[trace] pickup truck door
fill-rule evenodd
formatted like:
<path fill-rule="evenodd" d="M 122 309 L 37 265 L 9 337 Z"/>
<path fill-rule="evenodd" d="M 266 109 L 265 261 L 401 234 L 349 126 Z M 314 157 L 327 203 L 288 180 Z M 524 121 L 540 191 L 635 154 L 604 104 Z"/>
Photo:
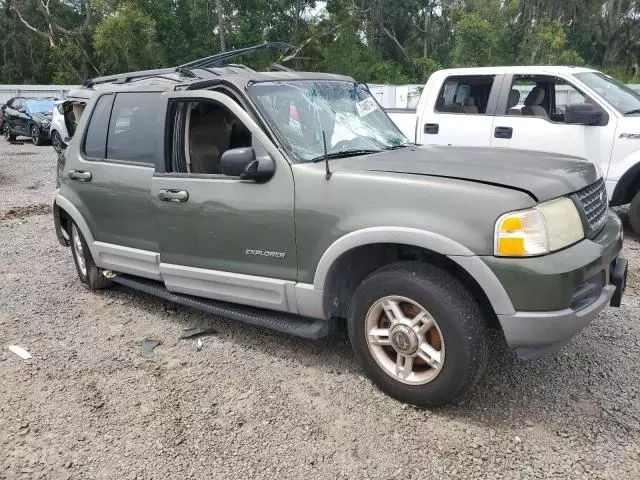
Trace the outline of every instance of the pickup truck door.
<path fill-rule="evenodd" d="M 421 144 L 434 145 L 489 147 L 491 143 L 493 120 L 501 85 L 502 75 L 453 75 L 444 78 L 433 85 L 430 92 L 426 92 L 427 97 L 426 102 L 419 104 L 417 123 L 416 142 Z"/>
<path fill-rule="evenodd" d="M 152 181 L 151 197 L 160 249 L 160 272 L 167 288 L 172 291 L 279 310 L 288 310 L 284 288 L 297 278 L 297 269 L 294 219 L 294 186 L 292 170 L 286 159 L 248 113 L 234 100 L 223 93 L 202 90 L 190 92 L 171 92 L 163 95 L 168 111 L 165 135 L 167 139 L 165 165 L 157 169 Z M 222 175 L 220 171 L 220 157 L 227 149 L 252 146 L 258 155 L 269 155 L 276 164 L 275 175 L 263 184 Z"/>
<path fill-rule="evenodd" d="M 589 97 L 572 84 L 570 79 L 552 75 L 515 74 L 505 76 L 493 127 L 491 146 L 495 148 L 509 148 L 542 151 L 586 158 L 599 165 L 605 176 L 607 172 L 616 128 L 616 116 L 607 106 Z M 564 123 L 564 113 L 567 105 L 583 104 L 592 103 L 602 108 L 603 114 L 600 124 L 591 126 Z"/>

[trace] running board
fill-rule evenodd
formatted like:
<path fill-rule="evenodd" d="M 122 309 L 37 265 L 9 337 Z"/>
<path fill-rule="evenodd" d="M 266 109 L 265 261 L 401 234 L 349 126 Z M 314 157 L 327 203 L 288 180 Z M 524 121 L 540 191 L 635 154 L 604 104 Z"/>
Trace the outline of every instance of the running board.
<path fill-rule="evenodd" d="M 225 317 L 248 324 L 266 328 L 304 338 L 315 340 L 327 336 L 330 331 L 330 321 L 315 319 L 311 319 L 286 313 L 262 309 L 202 298 L 168 291 L 161 282 L 125 274 L 113 274 L 109 272 L 107 276 L 113 282 L 175 303 L 194 308 L 213 314 Z"/>

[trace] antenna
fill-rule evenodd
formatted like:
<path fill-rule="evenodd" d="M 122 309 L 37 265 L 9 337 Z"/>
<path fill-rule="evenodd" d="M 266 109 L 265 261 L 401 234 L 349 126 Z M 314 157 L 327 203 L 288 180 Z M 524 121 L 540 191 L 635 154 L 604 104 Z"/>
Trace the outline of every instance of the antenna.
<path fill-rule="evenodd" d="M 324 155 L 326 170 L 326 177 L 325 177 L 327 181 L 330 180 L 332 174 L 329 168 L 329 159 L 327 149 L 326 136 L 324 130 L 322 132 L 323 145 L 324 149 Z"/>

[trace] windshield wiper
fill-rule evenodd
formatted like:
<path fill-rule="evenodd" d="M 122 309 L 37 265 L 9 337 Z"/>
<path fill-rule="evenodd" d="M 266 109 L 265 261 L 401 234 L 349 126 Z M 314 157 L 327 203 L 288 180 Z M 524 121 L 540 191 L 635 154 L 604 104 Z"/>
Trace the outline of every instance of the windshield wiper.
<path fill-rule="evenodd" d="M 351 150 L 347 150 L 336 152 L 328 153 L 326 156 L 322 155 L 314 158 L 309 161 L 312 162 L 317 162 L 325 160 L 325 158 L 332 159 L 344 158 L 349 157 L 377 153 L 381 152 L 383 150 L 365 149 L 353 149 Z"/>
<path fill-rule="evenodd" d="M 404 144 L 395 145 L 383 148 L 385 149 L 383 150 L 395 150 L 403 148 L 412 147 L 410 146 L 415 146 L 418 144 L 412 143 L 402 143 Z"/>
<path fill-rule="evenodd" d="M 626 116 L 632 114 L 639 114 L 640 112 L 640 108 L 638 108 L 629 111 L 625 113 L 624 112 L 624 116 Z"/>

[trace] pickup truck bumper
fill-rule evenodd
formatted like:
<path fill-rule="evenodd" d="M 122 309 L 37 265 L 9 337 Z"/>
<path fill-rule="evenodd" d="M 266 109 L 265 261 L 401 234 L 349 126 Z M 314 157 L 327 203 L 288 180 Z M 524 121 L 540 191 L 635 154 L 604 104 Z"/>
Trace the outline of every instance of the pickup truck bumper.
<path fill-rule="evenodd" d="M 622 224 L 615 214 L 610 213 L 603 229 L 595 238 L 583 241 L 562 251 L 534 259 L 514 259 L 487 257 L 482 258 L 499 279 L 513 303 L 516 313 L 512 315 L 497 315 L 507 343 L 522 358 L 531 359 L 556 351 L 568 343 L 574 335 L 590 323 L 608 305 L 619 306 L 626 285 L 627 261 L 620 257 L 623 238 Z"/>

